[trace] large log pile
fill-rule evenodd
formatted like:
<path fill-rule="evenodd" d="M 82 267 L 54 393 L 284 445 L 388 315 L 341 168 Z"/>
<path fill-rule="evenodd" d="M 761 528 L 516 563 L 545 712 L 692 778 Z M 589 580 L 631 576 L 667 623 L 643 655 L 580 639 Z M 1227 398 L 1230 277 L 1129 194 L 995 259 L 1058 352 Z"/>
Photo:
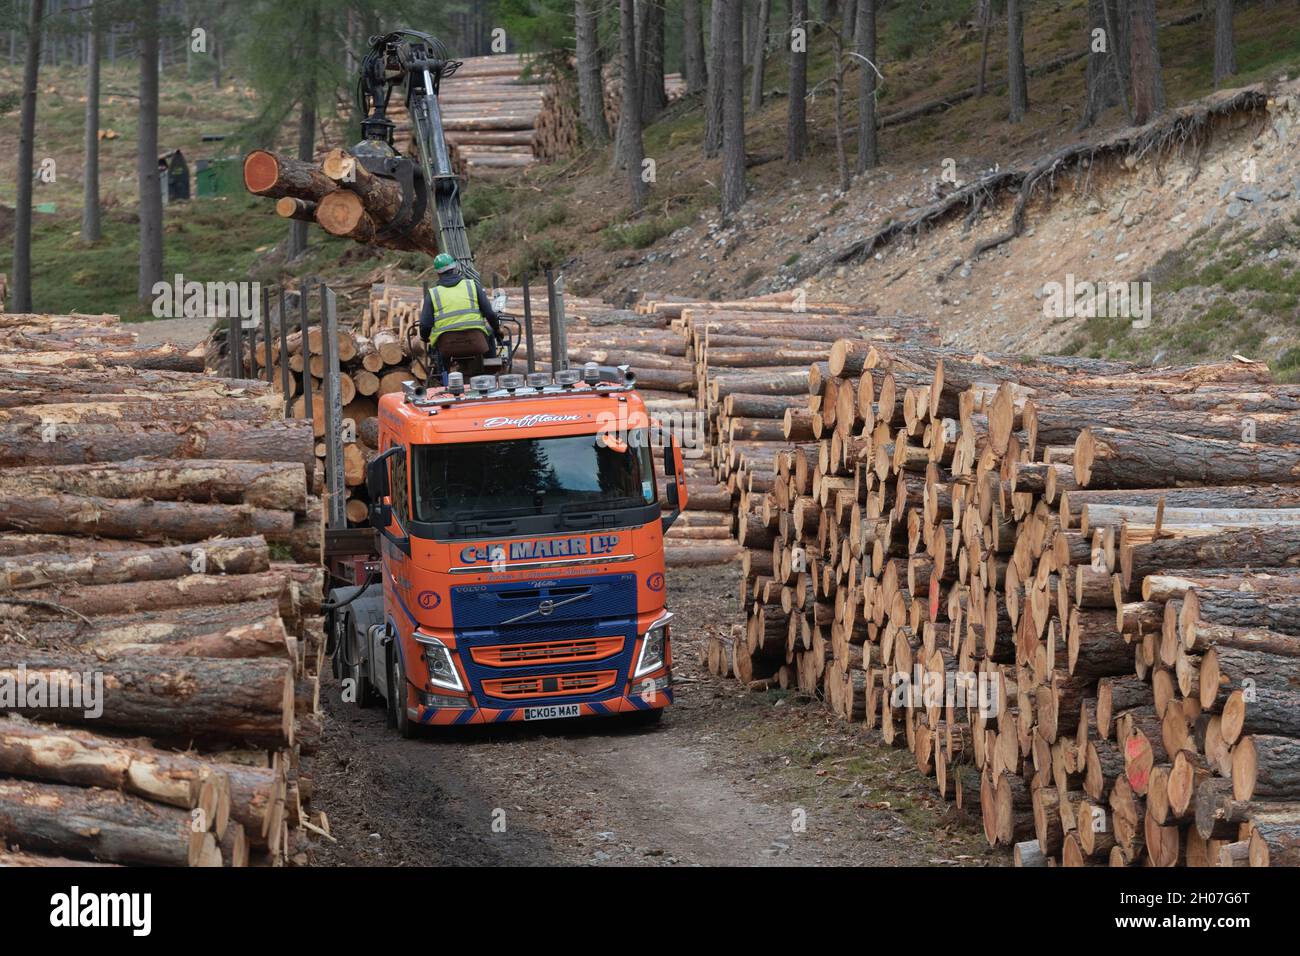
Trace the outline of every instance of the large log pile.
<path fill-rule="evenodd" d="M 716 462 L 733 473 L 747 622 L 705 650 L 709 667 L 760 688 L 779 685 L 822 700 L 845 720 L 864 722 L 886 745 L 909 748 L 945 798 L 978 811 L 989 843 L 1013 849 L 1017 865 L 1295 865 L 1300 824 L 1300 670 L 1300 388 L 1272 384 L 1265 366 L 1243 361 L 1179 368 L 1148 368 L 1072 358 L 1026 358 L 844 339 L 808 369 L 804 397 L 784 410 L 782 443 L 743 445 L 734 423 L 783 404 L 769 395 L 730 399 L 718 420 L 734 451 Z M 740 434 L 772 431 L 744 421 Z"/>
<path fill-rule="evenodd" d="M 455 174 L 467 178 L 506 173 L 570 155 L 578 148 L 578 121 L 572 69 L 559 75 L 547 64 L 514 53 L 465 58 L 461 67 L 442 83 L 438 101 Z M 405 104 L 395 95 L 386 114 L 395 125 L 394 142 L 401 154 L 414 156 L 413 127 Z M 350 116 L 350 104 L 343 104 L 340 110 Z"/>
<path fill-rule="evenodd" d="M 318 681 L 324 654 L 318 482 L 309 424 L 283 420 L 280 398 L 263 382 L 216 378 L 188 371 L 197 354 L 176 355 L 162 371 L 135 342 L 113 316 L 0 315 L 0 844 L 18 850 L 20 865 L 50 858 L 150 865 L 276 865 L 304 858 L 295 846 L 305 829 L 325 830 L 323 813 L 310 818 L 311 776 L 303 762 L 319 745 Z M 76 345 L 76 361 L 48 364 L 41 359 Z"/>

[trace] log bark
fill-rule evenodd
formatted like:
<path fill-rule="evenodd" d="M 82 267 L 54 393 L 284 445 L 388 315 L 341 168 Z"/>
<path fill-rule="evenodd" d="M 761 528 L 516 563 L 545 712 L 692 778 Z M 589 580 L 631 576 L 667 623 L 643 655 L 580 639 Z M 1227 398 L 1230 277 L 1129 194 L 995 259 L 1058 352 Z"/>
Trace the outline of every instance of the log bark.
<path fill-rule="evenodd" d="M 244 505 L 217 505 L 132 499 L 114 499 L 75 495 L 52 494 L 22 499 L 6 497 L 0 500 L 0 529 L 40 533 L 74 534 L 126 538 L 147 541 L 199 541 L 226 533 L 244 536 L 260 535 L 272 541 L 283 541 L 292 536 L 295 521 L 292 512 L 260 509 Z"/>
<path fill-rule="evenodd" d="M 195 832 L 189 811 L 150 802 L 120 792 L 25 781 L 0 781 L 0 839 L 27 851 L 94 859 L 103 862 L 157 866 L 221 866 L 221 856 L 211 832 Z"/>
<path fill-rule="evenodd" d="M 86 708 L 70 705 L 87 701 L 63 697 L 57 706 L 35 706 L 29 695 L 26 705 L 6 708 L 32 718 L 69 723 L 93 720 L 98 725 L 143 733 L 156 738 L 242 740 L 281 748 L 293 743 L 293 691 L 292 668 L 287 662 L 270 660 L 218 660 L 136 656 L 128 659 L 104 661 L 78 654 L 25 650 L 0 644 L 0 679 L 15 688 L 21 675 L 28 680 L 39 674 L 50 688 L 81 684 L 83 675 L 103 676 L 102 715 L 90 717 Z"/>
<path fill-rule="evenodd" d="M 72 585 L 103 585 L 130 582 L 166 580 L 196 573 L 244 575 L 265 571 L 270 567 L 269 550 L 264 538 L 207 539 L 197 544 L 125 551 L 96 551 L 83 555 L 53 554 L 12 558 L 0 557 L 0 590 L 41 588 Z"/>
<path fill-rule="evenodd" d="M 1118 487 L 1149 488 L 1153 485 L 1199 484 L 1208 485 L 1295 483 L 1300 481 L 1300 448 L 1292 445 L 1264 445 L 1182 435 L 1155 428 L 1136 430 L 1102 427 L 1090 427 L 1081 432 L 1075 443 L 1074 472 L 1080 487 Z"/>
<path fill-rule="evenodd" d="M 40 426 L 0 426 L 0 467 L 60 465 L 96 462 L 119 462 L 141 457 L 156 458 L 256 461 L 265 462 L 299 462 L 309 470 L 315 467 L 314 441 L 310 422 L 287 420 L 273 423 L 197 422 L 185 425 L 149 424 L 99 425 L 60 425 L 42 435 Z"/>
<path fill-rule="evenodd" d="M 308 492 L 306 472 L 297 462 L 262 462 L 191 459 L 179 461 L 135 460 L 90 464 L 11 468 L 0 472 L 0 495 L 67 494 L 104 498 L 249 505 L 258 509 L 304 511 Z"/>

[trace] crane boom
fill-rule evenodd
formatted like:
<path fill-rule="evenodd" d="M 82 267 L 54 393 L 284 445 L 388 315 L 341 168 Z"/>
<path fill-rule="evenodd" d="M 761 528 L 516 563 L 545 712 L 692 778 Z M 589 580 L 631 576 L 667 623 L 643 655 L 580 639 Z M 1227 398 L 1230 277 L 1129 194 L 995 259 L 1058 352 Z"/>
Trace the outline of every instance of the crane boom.
<path fill-rule="evenodd" d="M 439 248 L 457 258 L 466 274 L 478 278 L 460 204 L 459 183 L 451 168 L 450 153 L 444 133 L 438 97 L 441 82 L 455 73 L 462 61 L 453 60 L 440 40 L 418 31 L 403 30 L 371 38 L 358 83 L 358 107 L 365 117 L 362 122 L 363 140 L 352 151 L 369 171 L 397 179 L 403 188 L 405 212 L 392 227 L 395 231 L 424 211 L 431 194 L 439 232 Z M 393 89 L 401 89 L 414 131 L 415 158 L 402 156 L 393 144 L 394 123 L 385 116 Z"/>

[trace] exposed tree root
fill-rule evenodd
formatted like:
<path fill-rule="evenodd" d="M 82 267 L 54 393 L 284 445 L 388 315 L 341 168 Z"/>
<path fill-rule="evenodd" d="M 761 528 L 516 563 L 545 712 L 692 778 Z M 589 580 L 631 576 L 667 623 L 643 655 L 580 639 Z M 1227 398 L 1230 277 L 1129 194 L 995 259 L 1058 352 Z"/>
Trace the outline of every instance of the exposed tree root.
<path fill-rule="evenodd" d="M 1190 143 L 1197 147 L 1196 171 L 1217 119 L 1240 113 L 1253 113 L 1266 109 L 1267 95 L 1262 84 L 1239 89 L 1219 91 L 1193 104 L 1167 111 L 1143 127 L 1123 129 L 1096 139 L 1068 146 L 1026 167 L 998 171 L 966 185 L 906 218 L 892 221 L 880 229 L 837 250 L 831 258 L 835 264 L 860 262 L 901 235 L 914 235 L 951 218 L 960 210 L 965 210 L 963 232 L 968 232 L 981 212 L 995 203 L 999 195 L 1016 190 L 1016 201 L 1008 229 L 977 244 L 967 258 L 975 258 L 1023 234 L 1026 223 L 1028 205 L 1038 185 L 1045 184 L 1050 198 L 1057 176 L 1069 170 L 1088 177 L 1099 161 L 1120 158 L 1131 165 L 1153 156 L 1158 161 L 1164 156 L 1181 151 Z M 810 263 L 808 274 L 819 270 Z"/>

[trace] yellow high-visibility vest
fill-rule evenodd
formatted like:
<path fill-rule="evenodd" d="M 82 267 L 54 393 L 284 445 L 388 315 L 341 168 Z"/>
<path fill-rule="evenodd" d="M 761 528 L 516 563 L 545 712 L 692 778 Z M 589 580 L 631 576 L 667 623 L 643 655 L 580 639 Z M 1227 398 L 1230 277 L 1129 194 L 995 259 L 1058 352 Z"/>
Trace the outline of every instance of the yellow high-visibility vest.
<path fill-rule="evenodd" d="M 454 286 L 432 286 L 428 292 L 434 309 L 434 321 L 430 336 L 430 343 L 448 331 L 479 329 L 490 338 L 492 333 L 478 306 L 478 285 L 473 279 L 466 277 Z"/>

